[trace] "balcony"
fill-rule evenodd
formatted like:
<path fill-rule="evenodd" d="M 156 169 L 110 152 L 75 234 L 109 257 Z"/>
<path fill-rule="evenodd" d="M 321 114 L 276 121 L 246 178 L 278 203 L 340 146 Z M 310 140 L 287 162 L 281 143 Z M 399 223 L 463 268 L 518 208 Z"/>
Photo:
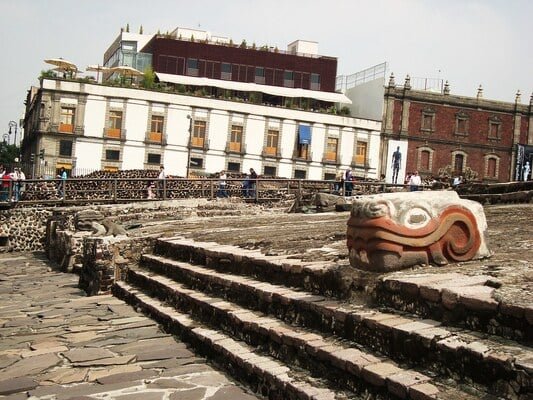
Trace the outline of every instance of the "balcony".
<path fill-rule="evenodd" d="M 312 152 L 308 150 L 307 151 L 299 152 L 297 146 L 293 154 L 293 160 L 296 161 L 311 162 L 312 160 Z"/>
<path fill-rule="evenodd" d="M 206 151 L 209 149 L 209 141 L 202 137 L 192 137 L 190 140 L 189 147 L 193 149 L 200 149 Z"/>
<path fill-rule="evenodd" d="M 166 141 L 164 136 L 163 133 L 159 132 L 152 132 L 150 131 L 146 133 L 145 140 L 148 143 L 152 143 L 157 144 L 166 145 Z"/>
<path fill-rule="evenodd" d="M 246 153 L 245 145 L 240 142 L 227 142 L 225 150 L 226 154 L 227 153 L 239 154 L 242 155 Z"/>
<path fill-rule="evenodd" d="M 125 140 L 126 138 L 126 131 L 125 129 L 115 128 L 104 128 L 104 138 L 111 139 L 121 140 Z"/>
<path fill-rule="evenodd" d="M 59 125 L 58 131 L 61 133 L 72 133 L 74 132 L 74 128 L 73 124 L 69 124 L 61 123 Z"/>
<path fill-rule="evenodd" d="M 281 153 L 279 148 L 277 147 L 264 147 L 262 153 L 261 152 L 262 157 L 269 158 L 274 158 L 278 159 L 281 158 Z"/>
<path fill-rule="evenodd" d="M 336 153 L 330 152 L 326 152 L 322 160 L 322 163 L 327 164 L 329 164 L 338 165 L 339 163 L 338 157 Z"/>

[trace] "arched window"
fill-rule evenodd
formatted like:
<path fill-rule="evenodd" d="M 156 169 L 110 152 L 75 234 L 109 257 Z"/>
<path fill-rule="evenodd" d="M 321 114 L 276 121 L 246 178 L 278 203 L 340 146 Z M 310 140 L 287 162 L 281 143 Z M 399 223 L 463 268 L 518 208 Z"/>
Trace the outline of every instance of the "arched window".
<path fill-rule="evenodd" d="M 487 174 L 486 172 L 487 177 L 492 178 L 496 178 L 497 176 L 497 159 L 495 158 L 488 158 L 487 161 Z"/>
<path fill-rule="evenodd" d="M 431 154 L 429 150 L 422 150 L 420 153 L 420 169 L 425 171 L 429 171 L 430 169 L 430 158 Z"/>
<path fill-rule="evenodd" d="M 462 154 L 455 154 L 454 161 L 454 172 L 459 174 L 463 172 L 464 164 L 464 155 Z"/>

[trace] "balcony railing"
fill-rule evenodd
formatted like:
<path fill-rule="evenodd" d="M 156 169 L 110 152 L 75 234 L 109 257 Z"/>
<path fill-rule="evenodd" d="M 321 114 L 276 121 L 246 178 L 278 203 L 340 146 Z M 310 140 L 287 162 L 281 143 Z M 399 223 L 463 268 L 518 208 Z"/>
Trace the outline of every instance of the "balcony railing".
<path fill-rule="evenodd" d="M 243 143 L 239 142 L 227 142 L 225 150 L 226 153 L 232 153 L 241 154 L 241 155 L 246 153 L 246 147 Z"/>
<path fill-rule="evenodd" d="M 261 155 L 263 156 L 261 157 L 274 158 L 281 158 L 281 152 L 279 148 L 277 147 L 267 147 L 265 146 L 262 151 Z"/>
<path fill-rule="evenodd" d="M 72 133 L 74 132 L 74 128 L 73 124 L 69 124 L 61 123 L 59 125 L 59 132 L 64 133 Z"/>
<path fill-rule="evenodd" d="M 104 138 L 121 140 L 125 140 L 126 136 L 126 131 L 125 129 L 115 128 L 104 128 Z"/>

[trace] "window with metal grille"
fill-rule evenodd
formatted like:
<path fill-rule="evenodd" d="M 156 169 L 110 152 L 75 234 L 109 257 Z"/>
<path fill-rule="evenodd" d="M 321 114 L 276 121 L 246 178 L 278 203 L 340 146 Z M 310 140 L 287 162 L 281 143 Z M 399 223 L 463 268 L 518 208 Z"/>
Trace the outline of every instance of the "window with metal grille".
<path fill-rule="evenodd" d="M 241 164 L 236 162 L 228 162 L 227 170 L 233 172 L 240 172 Z"/>
<path fill-rule="evenodd" d="M 120 151 L 118 150 L 105 150 L 106 160 L 118 161 L 120 158 Z"/>
<path fill-rule="evenodd" d="M 276 167 L 270 166 L 265 166 L 264 169 L 264 174 L 265 176 L 269 176 L 273 177 L 276 176 Z"/>
<path fill-rule="evenodd" d="M 150 164 L 161 164 L 161 155 L 159 154 L 152 153 L 148 153 L 147 158 L 147 163 Z"/>
<path fill-rule="evenodd" d="M 199 169 L 203 168 L 203 162 L 204 162 L 203 158 L 190 157 L 190 167 L 193 168 Z"/>
<path fill-rule="evenodd" d="M 306 179 L 306 171 L 304 170 L 295 170 L 294 173 L 294 178 L 297 179 Z"/>
<path fill-rule="evenodd" d="M 59 147 L 59 155 L 65 157 L 71 157 L 72 155 L 72 150 L 73 142 L 70 140 L 60 140 Z"/>

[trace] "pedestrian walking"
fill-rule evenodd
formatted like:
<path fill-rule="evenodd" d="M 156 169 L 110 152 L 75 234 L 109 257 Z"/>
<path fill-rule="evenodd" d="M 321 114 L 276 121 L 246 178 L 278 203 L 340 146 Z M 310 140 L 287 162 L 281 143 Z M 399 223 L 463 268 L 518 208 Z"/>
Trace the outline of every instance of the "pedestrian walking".
<path fill-rule="evenodd" d="M 224 170 L 223 170 L 219 172 L 219 177 L 218 188 L 217 197 L 226 198 L 228 197 L 228 194 L 226 190 L 226 182 L 227 176 Z"/>

